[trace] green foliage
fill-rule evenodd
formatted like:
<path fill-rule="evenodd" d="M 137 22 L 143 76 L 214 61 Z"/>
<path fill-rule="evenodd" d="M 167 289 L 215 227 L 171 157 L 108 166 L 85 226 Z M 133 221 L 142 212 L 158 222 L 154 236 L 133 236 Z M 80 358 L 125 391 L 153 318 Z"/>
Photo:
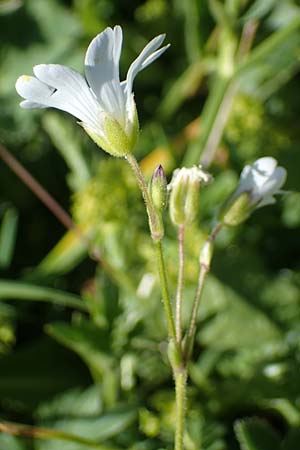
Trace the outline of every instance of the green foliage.
<path fill-rule="evenodd" d="M 261 420 L 257 420 L 253 419 L 247 420 L 237 422 L 235 426 L 235 430 L 242 450 L 280 450 L 279 438 L 269 425 L 265 422 Z"/>
<path fill-rule="evenodd" d="M 173 446 L 175 408 L 172 376 L 168 361 L 166 332 L 156 266 L 144 206 L 134 176 L 124 160 L 109 158 L 95 146 L 73 119 L 57 111 L 22 111 L 13 85 L 21 73 L 31 74 L 33 64 L 60 63 L 82 72 L 85 50 L 92 37 L 109 25 L 122 24 L 125 37 L 121 65 L 122 80 L 131 61 L 150 38 L 165 31 L 172 46 L 160 60 L 139 75 L 135 83 L 135 95 L 142 131 L 135 150 L 148 181 L 156 166 L 162 163 L 169 180 L 172 169 L 188 161 L 196 164 L 211 135 L 223 123 L 212 164 L 213 182 L 200 192 L 199 217 L 186 233 L 183 323 L 187 325 L 197 280 L 199 252 L 225 199 L 235 189 L 241 168 L 253 160 L 266 155 L 275 156 L 288 170 L 287 192 L 276 205 L 256 211 L 245 225 L 221 231 L 216 242 L 212 267 L 206 283 L 198 318 L 199 325 L 190 370 L 185 441 L 185 450 L 297 450 L 300 440 L 299 372 L 300 368 L 300 255 L 299 101 L 299 2 L 291 0 L 273 1 L 210 1 L 149 0 L 128 2 L 124 0 L 20 0 L 0 1 L 1 60 L 0 65 L 0 140 L 69 212 L 78 230 L 64 230 L 1 162 L 0 195 L 0 420 L 31 424 L 58 432 L 44 440 L 0 434 L 0 450 L 85 450 L 92 447 L 104 450 L 170 450 Z M 172 296 L 176 289 L 178 249 L 175 233 L 165 212 L 165 234 L 164 247 Z M 238 51 L 241 35 L 257 25 L 251 49 L 243 59 Z"/>

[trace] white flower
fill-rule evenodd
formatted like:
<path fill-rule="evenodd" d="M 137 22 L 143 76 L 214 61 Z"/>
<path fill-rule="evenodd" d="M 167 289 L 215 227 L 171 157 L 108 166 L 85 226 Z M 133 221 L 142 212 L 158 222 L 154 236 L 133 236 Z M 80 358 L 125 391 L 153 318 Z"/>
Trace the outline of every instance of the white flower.
<path fill-rule="evenodd" d="M 276 202 L 274 195 L 282 193 L 281 188 L 286 180 L 286 170 L 282 167 L 278 167 L 276 159 L 269 157 L 263 157 L 254 162 L 251 166 L 246 165 L 241 174 L 239 185 L 234 195 L 237 196 L 244 192 L 249 192 L 252 207 L 259 208 Z"/>
<path fill-rule="evenodd" d="M 168 188 L 170 192 L 170 217 L 174 225 L 179 226 L 186 226 L 191 224 L 195 219 L 197 215 L 199 207 L 199 194 L 201 185 L 209 183 L 212 179 L 211 175 L 206 172 L 199 166 L 194 166 L 190 168 L 184 168 L 177 169 L 173 172 L 173 176 Z"/>
<path fill-rule="evenodd" d="M 85 78 L 79 73 L 65 66 L 54 64 L 43 64 L 33 67 L 34 76 L 23 75 L 16 81 L 16 91 L 26 100 L 21 102 L 20 106 L 27 109 L 53 107 L 69 113 L 76 117 L 85 130 L 99 146 L 114 156 L 124 156 L 132 150 L 136 142 L 138 134 L 138 122 L 133 92 L 133 82 L 138 72 L 145 68 L 159 57 L 170 45 L 160 48 L 166 35 L 159 35 L 149 42 L 129 68 L 125 82 L 120 82 L 119 65 L 122 43 L 122 30 L 120 26 L 115 26 L 114 29 L 108 27 L 93 39 L 88 48 L 85 59 Z"/>
<path fill-rule="evenodd" d="M 285 182 L 286 178 L 286 170 L 282 167 L 277 167 L 277 161 L 271 157 L 263 157 L 254 162 L 251 166 L 247 165 L 243 170 L 240 177 L 240 181 L 238 187 L 225 203 L 221 209 L 220 214 L 220 221 L 224 224 L 230 226 L 235 226 L 245 221 L 255 209 L 271 204 L 275 203 L 274 195 L 282 193 L 281 188 Z"/>
<path fill-rule="evenodd" d="M 189 168 L 184 167 L 174 170 L 173 174 L 172 179 L 168 186 L 168 190 L 172 190 L 175 186 L 181 183 L 185 183 L 189 182 L 194 183 L 202 183 L 207 184 L 212 180 L 212 176 L 207 172 L 203 170 L 201 165 L 197 166 L 193 166 Z"/>

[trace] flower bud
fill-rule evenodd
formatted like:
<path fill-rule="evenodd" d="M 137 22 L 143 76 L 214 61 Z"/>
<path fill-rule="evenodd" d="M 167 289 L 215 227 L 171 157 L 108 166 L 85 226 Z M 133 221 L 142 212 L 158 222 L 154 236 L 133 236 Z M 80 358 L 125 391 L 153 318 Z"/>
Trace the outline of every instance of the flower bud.
<path fill-rule="evenodd" d="M 235 195 L 229 198 L 225 203 L 221 209 L 219 218 L 220 222 L 227 226 L 236 226 L 240 224 L 246 220 L 250 215 L 254 209 L 251 200 L 251 196 L 249 192 L 243 192 L 235 197 Z"/>
<path fill-rule="evenodd" d="M 211 239 L 207 239 L 202 247 L 199 258 L 200 266 L 202 266 L 208 270 L 209 270 L 213 254 L 213 242 Z"/>
<path fill-rule="evenodd" d="M 200 166 L 198 167 L 194 166 L 191 168 L 182 168 L 174 171 L 172 180 L 168 188 L 170 191 L 170 216 L 174 225 L 181 226 L 186 226 L 191 224 L 195 219 L 198 213 L 199 199 L 199 193 L 201 184 L 206 184 L 211 180 L 211 176 L 202 170 Z"/>
<path fill-rule="evenodd" d="M 158 241 L 162 239 L 164 235 L 164 227 L 162 215 L 162 212 L 166 204 L 167 183 L 163 168 L 160 164 L 155 170 L 151 179 L 149 186 L 149 194 L 151 199 L 154 212 L 149 222 L 151 233 L 152 238 L 154 241 Z"/>
<path fill-rule="evenodd" d="M 240 180 L 236 190 L 225 203 L 221 209 L 220 216 L 220 220 L 224 225 L 231 226 L 239 225 L 247 219 L 255 209 L 275 203 L 275 195 L 284 193 L 281 189 L 286 179 L 286 170 L 278 165 L 277 161 L 271 157 L 264 157 L 257 160 L 251 165 L 245 166 L 240 176 Z"/>
<path fill-rule="evenodd" d="M 139 130 L 137 113 L 134 116 L 134 121 L 131 127 L 130 131 L 125 131 L 117 120 L 107 114 L 103 119 L 103 123 L 101 133 L 97 133 L 93 132 L 90 128 L 82 124 L 83 127 L 87 133 L 93 140 L 96 144 L 108 153 L 113 156 L 119 157 L 123 157 L 127 154 L 132 152 L 137 141 Z"/>
<path fill-rule="evenodd" d="M 160 164 L 155 170 L 151 179 L 149 188 L 149 192 L 155 209 L 160 212 L 166 207 L 167 185 L 167 180 L 163 168 Z"/>

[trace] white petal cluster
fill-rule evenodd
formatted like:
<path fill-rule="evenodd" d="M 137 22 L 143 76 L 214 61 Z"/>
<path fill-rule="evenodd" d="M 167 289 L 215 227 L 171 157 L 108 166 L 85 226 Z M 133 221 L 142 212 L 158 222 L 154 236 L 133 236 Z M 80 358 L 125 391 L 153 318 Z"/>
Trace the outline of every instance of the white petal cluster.
<path fill-rule="evenodd" d="M 201 183 L 206 184 L 212 181 L 212 176 L 207 172 L 203 170 L 201 165 L 197 166 L 193 166 L 189 168 L 184 167 L 174 170 L 173 174 L 172 179 L 168 186 L 168 190 L 170 191 L 177 185 L 183 183 L 189 182 L 192 184 L 197 183 Z"/>
<path fill-rule="evenodd" d="M 204 184 L 206 184 L 211 181 L 212 177 L 199 166 L 192 166 L 194 167 L 175 169 L 171 182 L 168 186 L 168 190 L 170 191 L 169 204 L 171 221 L 176 226 L 188 226 L 196 219 L 199 208 L 199 199 L 200 187 Z"/>
<path fill-rule="evenodd" d="M 281 193 L 281 188 L 286 180 L 286 170 L 282 167 L 278 166 L 276 159 L 269 157 L 264 157 L 257 160 L 251 165 L 247 165 L 243 170 L 240 177 L 240 181 L 237 189 L 234 194 L 234 197 L 238 197 L 242 193 L 246 192 L 250 194 L 251 205 L 255 208 L 259 208 L 263 206 L 275 203 L 274 195 Z"/>
<path fill-rule="evenodd" d="M 94 141 L 110 153 L 118 156 L 122 156 L 132 150 L 136 140 L 138 131 L 138 123 L 133 91 L 133 82 L 137 74 L 158 58 L 170 45 L 160 48 L 166 35 L 159 35 L 149 42 L 129 68 L 125 82 L 120 82 L 119 67 L 123 37 L 121 27 L 116 25 L 113 29 L 108 27 L 93 39 L 88 48 L 85 59 L 85 78 L 79 73 L 65 66 L 54 64 L 43 64 L 33 67 L 34 76 L 23 75 L 16 81 L 16 90 L 25 100 L 21 102 L 20 106 L 27 109 L 53 107 L 69 113 L 79 119 L 81 124 Z"/>

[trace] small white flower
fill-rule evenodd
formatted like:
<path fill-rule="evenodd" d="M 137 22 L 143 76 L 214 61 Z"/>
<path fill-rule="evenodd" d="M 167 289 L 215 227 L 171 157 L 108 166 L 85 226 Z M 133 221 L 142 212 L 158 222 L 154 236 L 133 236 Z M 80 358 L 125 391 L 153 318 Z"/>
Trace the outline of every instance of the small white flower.
<path fill-rule="evenodd" d="M 21 102 L 20 106 L 27 109 L 53 107 L 69 113 L 79 119 L 82 126 L 97 144 L 109 153 L 115 156 L 123 156 L 132 151 L 138 137 L 138 122 L 133 92 L 133 82 L 138 72 L 145 68 L 159 57 L 169 46 L 160 47 L 166 35 L 159 35 L 149 42 L 129 68 L 125 82 L 120 82 L 119 65 L 122 43 L 122 30 L 120 26 L 115 26 L 114 29 L 108 27 L 93 39 L 88 48 L 85 59 L 85 78 L 79 73 L 65 66 L 54 64 L 43 64 L 33 67 L 34 76 L 23 75 L 16 81 L 16 91 L 26 100 Z"/>
<path fill-rule="evenodd" d="M 193 166 L 189 168 L 184 167 L 180 168 L 174 170 L 173 174 L 172 179 L 168 186 L 168 190 L 171 191 L 177 184 L 189 182 L 194 183 L 200 183 L 207 184 L 212 180 L 212 176 L 207 172 L 203 170 L 201 165 L 197 166 Z"/>
<path fill-rule="evenodd" d="M 240 181 L 238 187 L 228 199 L 222 207 L 220 211 L 220 220 L 224 225 L 231 226 L 239 225 L 247 219 L 255 209 L 271 204 L 275 203 L 274 195 L 282 193 L 281 189 L 286 179 L 286 170 L 282 167 L 277 167 L 277 161 L 271 157 L 263 157 L 254 162 L 251 166 L 247 165 L 243 170 L 240 177 Z"/>
<path fill-rule="evenodd" d="M 254 162 L 251 166 L 247 165 L 243 170 L 240 177 L 240 181 L 237 189 L 234 194 L 235 198 L 244 192 L 249 192 L 251 203 L 254 208 L 259 208 L 276 202 L 274 195 L 282 193 L 281 188 L 286 180 L 286 170 L 282 167 L 278 167 L 276 159 L 269 157 L 263 157 Z"/>
<path fill-rule="evenodd" d="M 177 169 L 173 172 L 173 176 L 168 188 L 170 192 L 170 198 L 169 202 L 170 206 L 170 217 L 174 225 L 179 226 L 188 226 L 194 221 L 198 213 L 199 205 L 199 194 L 201 185 L 209 183 L 212 179 L 211 175 L 206 172 L 199 166 L 194 166 L 190 168 L 184 168 Z"/>

